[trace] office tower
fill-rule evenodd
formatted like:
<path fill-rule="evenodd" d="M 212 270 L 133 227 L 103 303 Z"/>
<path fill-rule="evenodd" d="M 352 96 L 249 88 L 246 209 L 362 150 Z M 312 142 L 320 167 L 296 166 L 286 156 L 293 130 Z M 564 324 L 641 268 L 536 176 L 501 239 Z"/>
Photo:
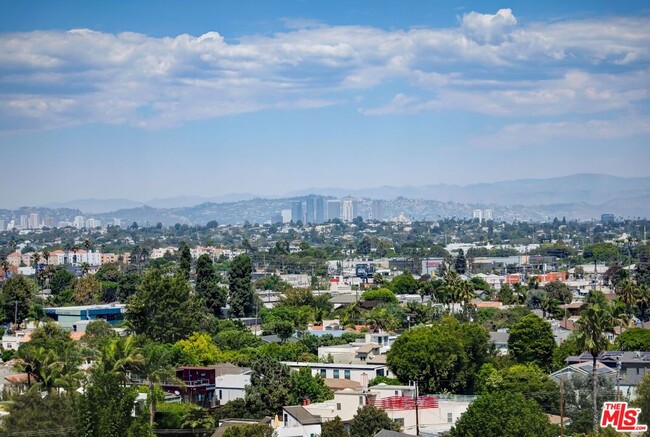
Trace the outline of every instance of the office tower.
<path fill-rule="evenodd" d="M 121 227 L 121 219 L 119 218 L 114 218 L 113 221 L 113 225 L 116 226 Z"/>
<path fill-rule="evenodd" d="M 28 223 L 28 227 L 31 229 L 37 229 L 39 226 L 39 220 L 38 213 L 31 213 L 29 216 Z"/>
<path fill-rule="evenodd" d="M 306 220 L 304 220 L 308 223 L 316 223 L 315 218 L 316 202 L 316 198 L 315 196 L 311 196 L 306 199 Z"/>
<path fill-rule="evenodd" d="M 340 219 L 341 217 L 341 201 L 339 200 L 328 200 L 327 203 L 327 220 Z"/>
<path fill-rule="evenodd" d="M 281 213 L 276 213 L 271 216 L 271 224 L 274 224 L 283 223 L 283 217 Z"/>
<path fill-rule="evenodd" d="M 282 210 L 281 211 L 282 219 L 282 223 L 289 223 L 291 220 L 292 209 L 284 209 Z"/>
<path fill-rule="evenodd" d="M 344 199 L 341 203 L 341 208 L 343 221 L 347 222 L 351 222 L 358 216 L 358 212 L 357 201 L 353 199 Z"/>
<path fill-rule="evenodd" d="M 23 229 L 27 229 L 28 227 L 28 216 L 26 215 L 21 215 L 20 218 L 20 227 Z"/>
<path fill-rule="evenodd" d="M 479 222 L 482 222 L 482 210 L 478 209 L 477 209 L 473 211 L 473 218 L 479 220 Z"/>
<path fill-rule="evenodd" d="M 303 212 L 302 203 L 301 201 L 294 201 L 293 203 L 292 201 L 291 215 L 291 219 L 293 222 L 302 221 L 304 220 Z"/>
<path fill-rule="evenodd" d="M 488 220 L 492 220 L 493 218 L 492 210 L 490 209 L 485 209 L 483 213 L 483 220 L 488 221 Z"/>
<path fill-rule="evenodd" d="M 383 221 L 383 202 L 380 200 L 374 200 L 372 201 L 371 210 L 371 218 L 374 220 L 379 221 Z"/>
<path fill-rule="evenodd" d="M 315 223 L 320 224 L 324 222 L 325 220 L 325 200 L 324 198 L 320 196 L 316 198 L 315 213 Z"/>

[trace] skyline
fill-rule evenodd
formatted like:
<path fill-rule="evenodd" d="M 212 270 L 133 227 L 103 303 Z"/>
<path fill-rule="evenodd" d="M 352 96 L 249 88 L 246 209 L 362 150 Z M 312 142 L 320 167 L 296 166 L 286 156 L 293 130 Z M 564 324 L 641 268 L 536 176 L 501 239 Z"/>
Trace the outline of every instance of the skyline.
<path fill-rule="evenodd" d="M 94 198 L 124 198 L 141 200 L 189 195 L 209 197 L 242 191 L 268 197 L 311 187 L 360 187 L 474 183 L 595 173 L 630 177 L 650 175 L 647 166 L 649 129 L 650 13 L 643 1 L 616 5 L 598 1 L 587 8 L 560 2 L 506 6 L 487 1 L 468 6 L 457 1 L 443 5 L 415 2 L 395 13 L 398 2 L 355 2 L 347 8 L 312 2 L 255 2 L 226 6 L 225 2 L 191 2 L 188 8 L 162 1 L 153 8 L 142 0 L 115 5 L 33 2 L 0 5 L 5 20 L 0 21 L 0 141 L 4 164 L 0 182 L 5 189 L 0 207 Z"/>

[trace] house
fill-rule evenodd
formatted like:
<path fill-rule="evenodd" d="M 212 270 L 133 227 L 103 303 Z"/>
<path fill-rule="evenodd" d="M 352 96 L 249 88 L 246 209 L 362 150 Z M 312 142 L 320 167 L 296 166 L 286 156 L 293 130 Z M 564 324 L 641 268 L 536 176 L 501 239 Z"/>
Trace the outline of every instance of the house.
<path fill-rule="evenodd" d="M 504 331 L 498 331 L 496 332 L 489 332 L 490 342 L 495 345 L 495 349 L 499 355 L 508 355 L 508 349 L 509 333 Z"/>
<path fill-rule="evenodd" d="M 274 430 L 277 437 L 315 437 L 321 434 L 321 418 L 312 414 L 302 406 L 284 406 L 282 414 L 283 417 L 282 424 Z"/>
<path fill-rule="evenodd" d="M 611 369 L 615 370 L 619 368 L 621 390 L 623 394 L 633 401 L 636 397 L 636 388 L 643 379 L 646 374 L 650 372 L 650 351 L 638 352 L 608 351 L 600 354 L 597 358 L 597 362 L 606 366 Z M 568 366 L 584 363 L 592 363 L 593 357 L 588 353 L 584 353 L 579 356 L 570 356 L 565 361 Z"/>
<path fill-rule="evenodd" d="M 386 364 L 372 364 L 368 363 L 364 364 L 321 363 L 313 362 L 282 362 L 296 372 L 301 368 L 310 368 L 314 376 L 319 375 L 324 378 L 341 379 L 345 379 L 357 382 L 367 386 L 368 382 L 378 376 L 382 376 L 391 377 L 392 375 Z"/>
<path fill-rule="evenodd" d="M 162 383 L 162 389 L 167 393 L 179 395 L 183 403 L 192 403 L 205 406 L 214 406 L 244 397 L 246 385 L 250 385 L 251 369 L 241 367 L 228 363 L 208 366 L 187 366 L 177 367 L 176 376 L 183 384 L 172 382 Z M 146 381 L 134 381 L 144 383 Z"/>
<path fill-rule="evenodd" d="M 24 331 L 17 331 L 11 334 L 5 333 L 2 337 L 2 346 L 3 350 L 17 350 L 22 344 L 30 341 L 31 337 L 31 331 Z"/>
<path fill-rule="evenodd" d="M 215 406 L 216 402 L 215 393 L 215 388 L 216 373 L 214 368 L 208 367 L 197 367 L 183 366 L 176 369 L 176 378 L 182 383 L 172 382 L 163 382 L 161 385 L 163 391 L 180 395 L 183 403 L 191 403 L 203 406 Z"/>

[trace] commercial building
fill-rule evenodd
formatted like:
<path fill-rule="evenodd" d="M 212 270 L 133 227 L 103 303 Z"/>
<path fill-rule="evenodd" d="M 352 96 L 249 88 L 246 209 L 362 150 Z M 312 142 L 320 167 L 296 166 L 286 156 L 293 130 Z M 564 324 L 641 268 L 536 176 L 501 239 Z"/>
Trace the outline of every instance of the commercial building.
<path fill-rule="evenodd" d="M 126 308 L 126 304 L 108 304 L 104 305 L 92 305 L 65 307 L 55 307 L 43 308 L 45 315 L 57 322 L 62 329 L 74 330 L 76 323 L 81 321 L 94 320 L 104 320 L 113 325 L 117 324 L 124 321 L 124 315 Z"/>
<path fill-rule="evenodd" d="M 371 216 L 370 218 L 377 221 L 383 221 L 383 201 L 381 200 L 373 200 L 371 206 Z"/>
<path fill-rule="evenodd" d="M 354 220 L 358 215 L 358 202 L 354 199 L 343 199 L 341 203 L 341 207 L 342 219 L 346 222 L 350 222 Z"/>
<path fill-rule="evenodd" d="M 293 203 L 292 201 L 291 214 L 291 220 L 294 222 L 300 221 L 304 221 L 303 210 L 301 201 L 294 201 Z"/>
<path fill-rule="evenodd" d="M 341 200 L 327 200 L 326 217 L 327 220 L 341 219 Z"/>

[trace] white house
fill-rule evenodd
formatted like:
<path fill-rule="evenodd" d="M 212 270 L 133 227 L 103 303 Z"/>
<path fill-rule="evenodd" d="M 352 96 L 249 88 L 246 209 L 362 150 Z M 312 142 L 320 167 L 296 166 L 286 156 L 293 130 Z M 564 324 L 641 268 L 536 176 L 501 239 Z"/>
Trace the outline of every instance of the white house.
<path fill-rule="evenodd" d="M 391 377 L 392 375 L 386 364 L 370 364 L 372 363 L 358 364 L 328 363 L 306 362 L 282 362 L 293 370 L 298 370 L 301 368 L 310 368 L 314 376 L 317 374 L 324 378 L 341 379 L 346 379 L 361 383 L 362 386 L 367 386 L 368 382 L 378 376 L 382 376 Z"/>
<path fill-rule="evenodd" d="M 243 399 L 245 392 L 245 386 L 250 385 L 251 375 L 251 370 L 240 374 L 225 374 L 215 377 L 215 395 L 221 405 L 236 399 Z"/>
<path fill-rule="evenodd" d="M 278 437 L 315 437 L 321 434 L 321 422 L 320 418 L 312 414 L 302 406 L 285 406 L 283 409 L 283 419 L 281 425 L 275 430 L 275 434 Z"/>

